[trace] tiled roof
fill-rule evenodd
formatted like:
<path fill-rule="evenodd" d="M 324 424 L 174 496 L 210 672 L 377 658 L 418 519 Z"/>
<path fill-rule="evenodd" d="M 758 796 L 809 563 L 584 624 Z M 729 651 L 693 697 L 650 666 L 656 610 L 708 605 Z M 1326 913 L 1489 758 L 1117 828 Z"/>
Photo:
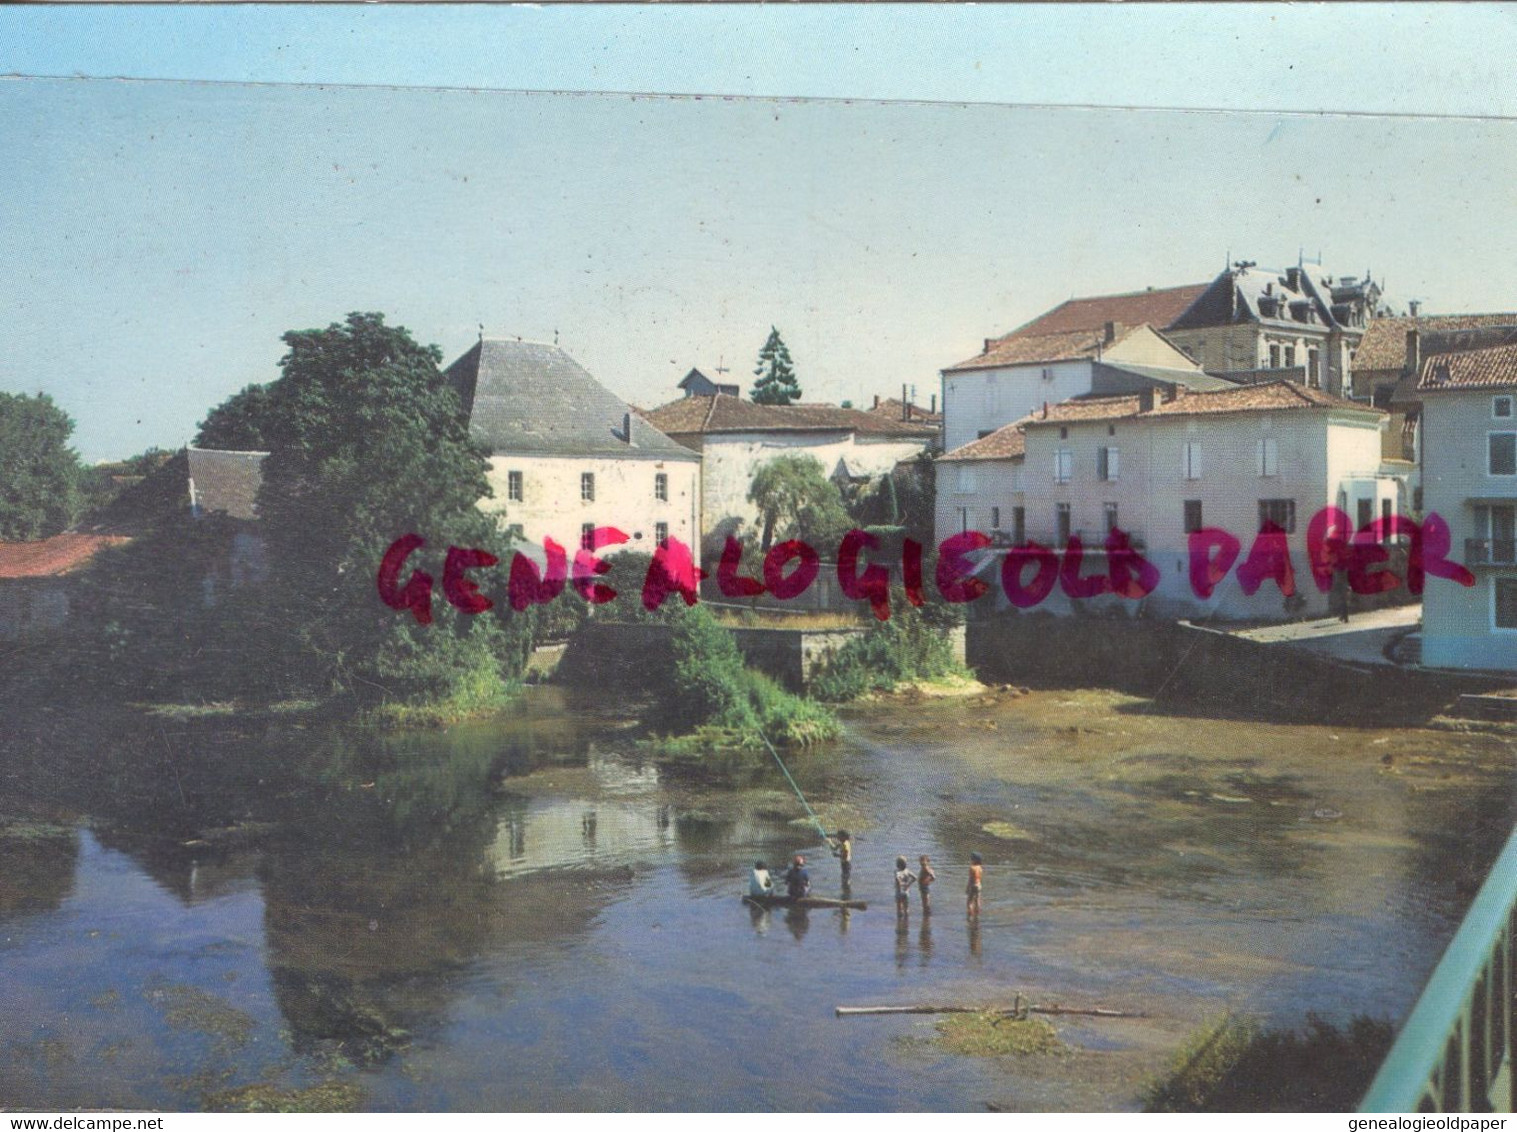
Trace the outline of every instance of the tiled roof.
<path fill-rule="evenodd" d="M 256 518 L 256 501 L 261 482 L 261 466 L 268 453 L 190 448 L 187 452 L 192 504 L 199 514 L 224 514 L 233 519 L 251 520 Z"/>
<path fill-rule="evenodd" d="M 1160 328 L 1167 327 L 1183 314 L 1210 286 L 1209 282 L 1171 288 L 1071 299 L 1019 328 L 1007 336 L 1040 336 L 1078 331 L 1100 331 L 1108 321 L 1133 327 L 1145 323 Z"/>
<path fill-rule="evenodd" d="M 876 405 L 864 411 L 898 421 L 905 419 L 920 423 L 937 423 L 942 421 L 942 414 L 930 411 L 913 403 L 909 405 L 909 415 L 903 418 L 903 402 L 897 398 L 884 398 Z"/>
<path fill-rule="evenodd" d="M 944 372 L 981 369 L 1001 366 L 1093 358 L 1105 347 L 1120 342 L 1139 326 L 1119 326 L 1113 343 L 1105 343 L 1103 329 L 1074 331 L 1042 335 L 1028 336 L 1020 331 L 988 343 L 988 348 L 979 355 L 946 368 Z"/>
<path fill-rule="evenodd" d="M 529 455 L 695 460 L 699 457 L 667 437 L 608 390 L 558 346 L 507 339 L 484 338 L 449 367 L 445 375 L 460 395 L 473 439 L 493 452 Z M 623 432 L 630 412 L 630 440 Z"/>
<path fill-rule="evenodd" d="M 1504 345 L 1496 347 L 1459 353 L 1441 354 L 1428 358 L 1424 363 L 1418 387 L 1420 391 L 1517 386 L 1517 345 Z"/>
<path fill-rule="evenodd" d="M 733 396 L 717 395 L 687 397 L 644 412 L 644 417 L 656 427 L 671 435 L 767 431 L 795 432 L 846 431 L 872 436 L 893 436 L 928 439 L 936 435 L 938 429 L 933 424 L 903 421 L 856 409 L 846 409 L 832 405 L 803 403 L 784 406 L 762 405 Z"/>
<path fill-rule="evenodd" d="M 1384 411 L 1346 400 L 1294 382 L 1279 381 L 1208 392 L 1182 392 L 1169 402 L 1156 395 L 1152 407 L 1144 411 L 1138 396 L 1075 399 L 1048 407 L 1046 416 L 1041 413 L 1025 420 L 1024 427 L 1080 421 L 1187 416 L 1220 413 L 1290 411 L 1305 409 L 1336 409 L 1384 417 Z"/>
<path fill-rule="evenodd" d="M 1371 320 L 1354 355 L 1353 368 L 1357 371 L 1400 371 L 1406 363 L 1406 332 L 1414 328 L 1425 335 L 1437 335 L 1441 338 L 1453 332 L 1493 327 L 1517 327 L 1517 312 L 1475 314 L 1458 314 L 1386 318 Z M 1425 357 L 1431 343 L 1424 341 L 1423 350 Z"/>
<path fill-rule="evenodd" d="M 0 579 L 40 578 L 61 576 L 81 568 L 103 549 L 129 541 L 125 536 L 72 533 L 64 533 L 40 541 L 0 543 Z"/>
<path fill-rule="evenodd" d="M 985 436 L 970 442 L 942 456 L 939 461 L 960 461 L 1006 459 L 1016 459 L 1025 455 L 1025 439 L 1024 426 L 1026 422 L 1022 420 L 1006 425 Z"/>

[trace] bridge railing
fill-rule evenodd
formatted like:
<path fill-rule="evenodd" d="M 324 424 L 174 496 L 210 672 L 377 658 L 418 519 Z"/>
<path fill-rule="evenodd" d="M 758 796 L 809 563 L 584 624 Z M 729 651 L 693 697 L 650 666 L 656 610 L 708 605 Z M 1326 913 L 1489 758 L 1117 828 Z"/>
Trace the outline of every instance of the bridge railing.
<path fill-rule="evenodd" d="M 1514 930 L 1517 926 L 1517 834 L 1514 830 L 1408 1018 L 1359 1107 L 1360 1112 L 1513 1112 L 1512 1048 L 1514 995 L 1517 991 L 1517 952 L 1514 948 Z"/>

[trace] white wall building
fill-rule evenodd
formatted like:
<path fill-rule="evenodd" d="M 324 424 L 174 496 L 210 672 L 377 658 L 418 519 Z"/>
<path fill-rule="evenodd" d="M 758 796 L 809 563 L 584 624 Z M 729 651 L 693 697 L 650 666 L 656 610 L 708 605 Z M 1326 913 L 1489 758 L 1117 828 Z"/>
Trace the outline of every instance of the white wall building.
<path fill-rule="evenodd" d="M 1424 362 L 1419 383 L 1423 409 L 1423 497 L 1425 512 L 1435 512 L 1449 525 L 1452 543 L 1450 559 L 1463 562 L 1475 577 L 1471 588 L 1443 578 L 1428 578 L 1424 595 L 1422 661 L 1429 666 L 1517 670 L 1517 345 L 1434 356 Z"/>
<path fill-rule="evenodd" d="M 826 476 L 841 480 L 871 479 L 890 473 L 900 461 L 910 459 L 935 444 L 939 433 L 936 425 L 896 419 L 872 412 L 813 404 L 766 406 L 723 394 L 686 397 L 645 413 L 646 418 L 666 434 L 700 454 L 703 501 L 700 528 L 708 543 L 760 528 L 761 516 L 747 496 L 755 472 L 767 462 L 784 455 L 808 455 L 818 459 Z"/>
<path fill-rule="evenodd" d="M 939 536 L 998 519 L 1007 546 L 1029 540 L 1060 549 L 1076 534 L 1088 552 L 1083 574 L 1103 572 L 1104 542 L 1112 525 L 1124 530 L 1160 574 L 1158 589 L 1144 600 L 1144 613 L 1164 617 L 1281 618 L 1327 613 L 1330 599 L 1313 582 L 1306 553 L 1306 525 L 1321 508 L 1339 505 L 1352 517 L 1407 512 L 1404 478 L 1382 470 L 1379 433 L 1385 413 L 1292 383 L 1279 382 L 1208 392 L 1093 398 L 1056 405 L 977 443 L 981 449 L 1018 447 L 1007 435 L 1021 430 L 1022 458 L 976 459 L 976 446 L 947 454 L 939 464 Z M 1250 598 L 1235 577 L 1266 517 L 1287 530 L 1297 594 L 1289 599 L 1269 580 Z M 1189 531 L 1203 527 L 1224 529 L 1242 543 L 1237 562 L 1208 599 L 1196 596 L 1190 583 Z M 1069 613 L 1073 606 L 1057 587 L 1042 608 Z M 1083 609 L 1118 603 L 1134 612 L 1134 601 L 1103 597 L 1078 602 Z M 960 492 L 960 468 L 970 470 L 972 490 Z M 986 579 L 999 592 L 999 572 L 988 570 Z"/>
<path fill-rule="evenodd" d="M 673 537 L 695 547 L 700 503 L 700 458 L 642 419 L 557 346 L 509 339 L 485 338 L 448 368 L 447 375 L 462 399 L 472 437 L 491 452 L 488 476 L 494 495 L 480 504 L 501 526 L 531 544 L 550 537 L 571 551 L 581 546 L 584 533 L 595 527 L 616 527 L 631 536 L 624 548 L 651 553 L 662 538 Z"/>

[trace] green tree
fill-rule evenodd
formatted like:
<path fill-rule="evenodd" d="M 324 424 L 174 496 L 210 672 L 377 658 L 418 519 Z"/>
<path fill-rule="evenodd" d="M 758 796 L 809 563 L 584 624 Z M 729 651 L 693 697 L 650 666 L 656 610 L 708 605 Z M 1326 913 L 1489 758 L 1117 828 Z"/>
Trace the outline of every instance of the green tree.
<path fill-rule="evenodd" d="M 503 637 L 500 601 L 495 616 L 462 614 L 434 591 L 431 625 L 382 604 L 375 590 L 376 569 L 389 544 L 412 531 L 428 540 L 402 573 L 403 582 L 415 567 L 427 570 L 441 590 L 443 556 L 450 545 L 487 549 L 506 559 L 506 541 L 475 504 L 489 493 L 486 456 L 471 442 L 456 394 L 438 369 L 440 349 L 417 344 L 405 328 L 387 326 L 379 313 L 355 313 L 325 329 L 288 332 L 281 377 L 269 387 L 262 433 L 271 454 L 265 462 L 259 505 L 269 547 L 273 601 L 270 620 L 293 670 L 341 689 L 377 691 L 391 699 L 437 699 L 499 691 L 503 664 L 511 676 L 524 660 L 531 618 L 517 618 Z"/>
<path fill-rule="evenodd" d="M 748 498 L 759 510 L 763 518 L 761 548 L 767 551 L 775 539 L 801 539 L 820 549 L 830 549 L 852 525 L 836 485 L 826 478 L 822 465 L 816 458 L 808 455 L 790 455 L 776 458 L 760 467 L 751 482 Z"/>
<path fill-rule="evenodd" d="M 250 384 L 210 411 L 200 425 L 194 443 L 195 447 L 239 451 L 266 451 L 268 447 L 266 428 L 270 412 L 271 397 L 269 387 L 261 384 Z"/>
<path fill-rule="evenodd" d="M 759 353 L 757 364 L 754 371 L 756 380 L 750 396 L 755 403 L 769 405 L 788 405 L 800 399 L 801 389 L 796 378 L 790 354 L 777 329 L 772 326 L 770 335 Z"/>
<path fill-rule="evenodd" d="M 82 469 L 77 455 L 68 445 L 74 421 L 45 394 L 33 396 L 22 394 L 0 394 L 0 540 L 34 540 L 49 537 L 68 528 L 77 516 Z"/>

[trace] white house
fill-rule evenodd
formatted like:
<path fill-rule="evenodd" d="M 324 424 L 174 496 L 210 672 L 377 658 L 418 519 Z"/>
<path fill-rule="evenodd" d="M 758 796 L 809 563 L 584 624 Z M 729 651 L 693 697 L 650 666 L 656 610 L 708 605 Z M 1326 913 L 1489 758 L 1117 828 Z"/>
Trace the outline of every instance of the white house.
<path fill-rule="evenodd" d="M 648 421 L 699 455 L 703 495 L 701 532 L 709 542 L 758 527 L 762 517 L 747 497 L 754 473 L 766 463 L 782 455 L 809 455 L 821 462 L 825 474 L 833 479 L 857 481 L 889 474 L 900 461 L 908 460 L 935 444 L 939 433 L 936 425 L 858 410 L 815 404 L 779 406 L 762 405 L 723 394 L 685 397 L 645 413 Z"/>
<path fill-rule="evenodd" d="M 1466 587 L 1447 579 L 1429 577 L 1423 600 L 1422 661 L 1430 666 L 1517 670 L 1517 493 L 1517 344 L 1431 357 L 1424 361 L 1418 386 L 1422 399 L 1424 509 L 1439 516 L 1450 526 L 1453 560 L 1461 559 L 1474 576 L 1474 586 Z"/>
<path fill-rule="evenodd" d="M 1199 390 L 1226 387 L 1229 382 L 1209 375 L 1151 325 L 1177 317 L 1206 287 L 1200 286 L 1070 301 L 1003 337 L 985 340 L 982 353 L 941 371 L 945 450 L 954 450 L 1042 407 L 1089 394 L 1134 392 L 1160 381 Z"/>
<path fill-rule="evenodd" d="M 490 452 L 488 479 L 495 494 L 480 506 L 520 539 L 536 544 L 550 537 L 571 551 L 580 546 L 595 527 L 615 527 L 630 536 L 624 548 L 651 552 L 665 538 L 674 537 L 694 547 L 700 504 L 700 457 L 651 426 L 557 346 L 510 339 L 483 338 L 445 372 L 461 398 L 472 438 Z"/>
<path fill-rule="evenodd" d="M 1404 478 L 1383 469 L 1380 454 L 1381 411 L 1284 381 L 1205 392 L 1148 391 L 1132 396 L 1081 399 L 1054 405 L 942 458 L 939 479 L 939 539 L 963 529 L 1000 530 L 1002 546 L 1032 542 L 1063 549 L 1076 534 L 1087 551 L 1084 575 L 1105 570 L 1105 539 L 1113 526 L 1123 530 L 1159 573 L 1157 589 L 1144 600 L 1145 614 L 1167 617 L 1277 618 L 1327 613 L 1330 600 L 1312 582 L 1306 551 L 1306 526 L 1320 509 L 1336 505 L 1357 520 L 1408 511 Z M 1266 519 L 1286 531 L 1295 574 L 1295 596 L 1287 598 L 1271 580 L 1246 596 L 1235 575 Z M 1206 599 L 1193 592 L 1190 571 L 1189 534 L 1202 528 L 1221 528 L 1242 544 L 1233 567 Z M 1056 585 L 1045 607 L 1054 612 L 1070 612 L 1074 606 Z M 1103 597 L 1078 601 L 1081 609 L 1121 603 L 1131 612 L 1133 601 Z M 987 564 L 987 581 L 999 582 Z M 987 556 L 998 563 L 1005 550 Z"/>

